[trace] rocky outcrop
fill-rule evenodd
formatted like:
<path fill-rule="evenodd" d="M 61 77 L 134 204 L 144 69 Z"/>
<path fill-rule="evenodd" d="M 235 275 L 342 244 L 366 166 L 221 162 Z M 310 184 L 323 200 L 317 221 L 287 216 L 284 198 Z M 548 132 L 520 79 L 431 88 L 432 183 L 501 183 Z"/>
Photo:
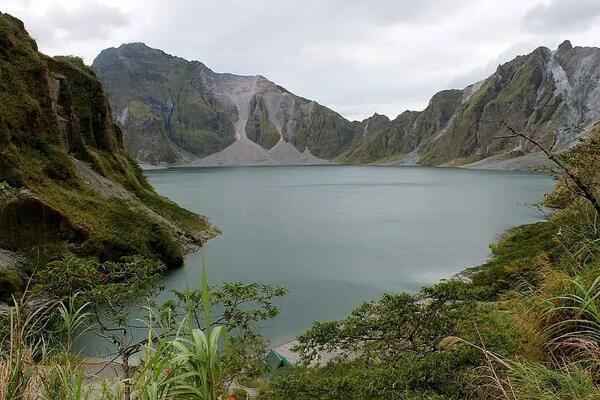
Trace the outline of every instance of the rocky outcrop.
<path fill-rule="evenodd" d="M 340 158 L 346 162 L 439 165 L 468 165 L 480 168 L 509 168 L 532 167 L 544 162 L 544 157 L 529 155 L 539 150 L 526 141 L 516 138 L 498 139 L 511 135 L 504 123 L 524 132 L 557 151 L 569 148 L 600 118 L 600 48 L 573 47 L 567 40 L 555 52 L 543 47 L 498 67 L 497 71 L 487 79 L 463 89 L 440 92 L 433 97 L 428 107 L 423 112 L 404 112 L 392 121 L 372 118 L 362 122 L 360 127 L 366 133 L 357 138 L 351 149 Z M 516 163 L 510 159 L 520 159 Z"/>
<path fill-rule="evenodd" d="M 126 153 L 121 129 L 114 123 L 108 100 L 94 72 L 75 57 L 48 57 L 38 52 L 36 44 L 29 36 L 22 22 L 6 14 L 0 14 L 0 248 L 16 252 L 27 252 L 32 248 L 60 249 L 105 260 L 131 255 L 140 255 L 157 258 L 170 268 L 182 265 L 185 248 L 192 244 L 200 245 L 212 231 L 206 219 L 182 209 L 155 193 L 136 164 Z"/>
<path fill-rule="evenodd" d="M 0 241 L 4 247 L 15 249 L 29 248 L 48 241 L 63 241 L 80 244 L 89 238 L 89 232 L 84 226 L 74 224 L 69 217 L 58 209 L 52 206 L 41 197 L 24 188 L 12 192 L 11 196 L 0 196 L 1 207 L 0 218 L 0 225 L 3 229 L 0 235 Z"/>
<path fill-rule="evenodd" d="M 355 131 L 351 123 L 333 111 L 314 102 L 297 96 L 261 76 L 244 76 L 214 72 L 200 62 L 185 60 L 148 47 L 140 42 L 103 50 L 94 62 L 93 67 L 107 91 L 119 125 L 123 128 L 126 146 L 130 154 L 143 163 L 158 164 L 228 165 L 251 164 L 282 164 L 299 162 L 299 158 L 288 159 L 271 158 L 268 151 L 281 142 L 290 144 L 301 154 L 307 150 L 316 159 L 331 159 L 348 149 L 353 141 Z"/>
<path fill-rule="evenodd" d="M 14 253 L 6 250 L 0 249 L 0 269 L 11 268 L 15 267 L 18 263 L 19 261 L 19 257 Z"/>
<path fill-rule="evenodd" d="M 398 116 L 395 120 L 391 121 L 385 117 L 376 115 L 362 122 L 359 129 L 363 132 L 351 150 L 343 157 L 353 162 L 365 163 L 411 153 L 416 149 L 433 139 L 448 126 L 461 102 L 463 95 L 462 91 L 454 90 L 439 92 L 433 97 L 428 106 L 423 112 L 406 111 Z"/>

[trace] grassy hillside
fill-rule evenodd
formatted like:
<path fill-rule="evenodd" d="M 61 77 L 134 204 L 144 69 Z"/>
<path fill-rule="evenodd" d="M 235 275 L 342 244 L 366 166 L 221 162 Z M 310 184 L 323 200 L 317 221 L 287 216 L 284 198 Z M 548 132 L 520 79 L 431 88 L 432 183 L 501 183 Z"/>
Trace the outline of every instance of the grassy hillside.
<path fill-rule="evenodd" d="M 148 183 L 136 163 L 131 160 L 124 149 L 121 131 L 112 121 L 111 111 L 101 85 L 93 72 L 80 59 L 72 57 L 50 58 L 38 52 L 36 44 L 29 36 L 21 21 L 6 14 L 0 15 L 0 248 L 28 254 L 45 255 L 50 258 L 69 251 L 82 257 L 94 257 L 103 260 L 115 260 L 127 255 L 140 255 L 159 259 L 170 269 L 181 265 L 186 246 L 200 244 L 212 234 L 206 219 L 185 210 L 157 194 Z"/>

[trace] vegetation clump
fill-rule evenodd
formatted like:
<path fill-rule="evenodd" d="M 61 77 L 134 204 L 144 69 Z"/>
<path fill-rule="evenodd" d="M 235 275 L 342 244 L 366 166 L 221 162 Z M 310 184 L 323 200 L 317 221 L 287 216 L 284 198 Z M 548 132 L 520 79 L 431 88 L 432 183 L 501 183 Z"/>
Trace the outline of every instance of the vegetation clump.
<path fill-rule="evenodd" d="M 273 301 L 286 293 L 285 289 L 260 284 L 226 283 L 219 287 L 209 287 L 206 271 L 198 288 L 172 294 L 171 299 L 163 303 L 156 302 L 160 267 L 158 263 L 138 258 L 126 258 L 119 262 L 107 262 L 100 264 L 95 260 L 68 256 L 61 260 L 44 265 L 21 297 L 14 298 L 7 315 L 0 314 L 0 399 L 86 399 L 90 398 L 113 399 L 186 399 L 215 400 L 230 390 L 234 391 L 236 382 L 254 380 L 266 373 L 266 342 L 257 332 L 257 324 L 279 314 Z M 102 381 L 78 353 L 76 343 L 84 335 L 95 335 L 112 343 L 115 353 L 95 370 L 118 367 L 121 373 L 101 386 Z M 139 309 L 145 310 L 138 320 L 134 316 Z M 133 365 L 134 356 L 140 361 Z"/>

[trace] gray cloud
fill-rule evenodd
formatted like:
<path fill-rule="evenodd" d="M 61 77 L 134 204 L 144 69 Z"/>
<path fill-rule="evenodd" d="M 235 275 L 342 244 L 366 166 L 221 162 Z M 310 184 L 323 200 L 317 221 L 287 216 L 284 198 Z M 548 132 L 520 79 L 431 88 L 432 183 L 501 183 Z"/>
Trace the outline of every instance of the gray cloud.
<path fill-rule="evenodd" d="M 125 27 L 129 22 L 127 15 L 117 8 L 106 5 L 100 2 L 91 2 L 89 5 L 72 10 L 67 10 L 59 6 L 51 8 L 44 17 L 50 22 L 54 24 L 56 31 L 64 33 L 67 40 L 75 40 L 84 41 L 90 39 L 103 39 L 108 38 L 113 30 Z"/>
<path fill-rule="evenodd" d="M 91 0 L 77 4 L 73 7 L 67 7 L 61 2 L 52 1 L 46 2 L 40 13 L 25 16 L 25 21 L 33 36 L 49 48 L 61 47 L 68 43 L 79 42 L 87 42 L 108 39 L 114 31 L 126 27 L 129 23 L 129 19 L 125 12 L 114 6 L 109 5 L 97 0 Z M 35 0 L 29 0 L 23 4 L 30 8 L 36 7 Z"/>
<path fill-rule="evenodd" d="M 175 27 L 170 24 L 159 24 L 145 39 L 150 45 L 165 49 L 178 48 L 177 54 L 189 59 L 199 59 L 218 71 L 261 74 L 299 94 L 340 110 L 357 109 L 364 103 L 363 115 L 377 111 L 382 112 L 378 105 L 392 104 L 399 109 L 391 115 L 399 114 L 404 108 L 419 108 L 423 102 L 423 93 L 432 94 L 432 84 L 442 85 L 445 81 L 438 73 L 447 68 L 443 56 L 453 51 L 451 47 L 433 48 L 419 44 L 424 38 L 410 37 L 410 31 L 426 28 L 433 20 L 438 25 L 448 20 L 474 0 L 459 0 L 441 5 L 436 1 L 409 2 L 405 1 L 366 2 L 345 0 L 292 2 L 237 2 L 232 0 L 221 2 L 217 8 L 206 2 L 190 3 L 184 0 L 173 0 L 168 10 L 156 7 L 155 12 L 167 20 L 177 24 L 177 44 L 169 34 Z M 423 59 L 427 59 L 428 67 L 438 69 L 432 75 L 423 67 Z M 409 80 L 402 71 L 406 68 L 414 71 Z M 198 25 L 207 33 L 198 35 Z M 352 112 L 350 118 L 360 114 Z M 402 40 L 394 39 L 399 34 Z M 436 34 L 444 35 L 440 29 Z M 384 107 L 388 113 L 391 107 Z"/>
<path fill-rule="evenodd" d="M 2 7 L 22 18 L 37 39 L 41 49 L 50 54 L 80 54 L 89 62 L 104 48 L 127 42 L 141 41 L 175 55 L 202 62 L 217 71 L 244 74 L 261 74 L 299 95 L 316 100 L 351 118 L 359 119 L 376 112 L 394 117 L 406 109 L 423 109 L 435 92 L 452 87 L 461 87 L 485 78 L 502 62 L 542 45 L 553 48 L 567 37 L 560 37 L 566 31 L 575 45 L 600 45 L 600 24 L 591 24 L 600 0 L 558 0 L 542 3 L 538 0 L 503 0 L 501 5 L 495 0 L 380 0 L 368 2 L 361 0 L 218 0 L 29 0 L 28 6 L 21 0 L 2 0 Z"/>
<path fill-rule="evenodd" d="M 331 12 L 325 16 L 335 15 L 336 13 L 343 18 L 347 18 L 352 21 L 361 20 L 366 22 L 382 24 L 394 24 L 399 22 L 413 24 L 413 25 L 420 24 L 426 19 L 448 16 L 452 11 L 460 8 L 469 2 L 464 1 L 442 2 L 431 0 L 424 0 L 416 2 L 397 1 L 393 2 L 371 2 L 356 0 L 349 0 L 343 1 L 337 0 L 333 0 L 328 2 L 320 2 L 320 4 L 326 3 L 327 10 Z"/>
<path fill-rule="evenodd" d="M 520 55 L 525 55 L 530 53 L 535 49 L 540 46 L 540 42 L 536 43 L 530 41 L 528 42 L 522 42 L 512 45 L 486 64 L 477 67 L 472 70 L 465 72 L 454 77 L 449 81 L 448 86 L 452 88 L 463 88 L 480 80 L 486 78 L 495 72 L 499 65 L 503 64 L 511 60 Z"/>
<path fill-rule="evenodd" d="M 525 15 L 524 22 L 526 28 L 532 32 L 541 33 L 551 31 L 570 32 L 587 30 L 600 14 L 600 1 L 596 0 L 552 0 L 547 3 L 543 3 L 539 4 L 533 8 Z"/>

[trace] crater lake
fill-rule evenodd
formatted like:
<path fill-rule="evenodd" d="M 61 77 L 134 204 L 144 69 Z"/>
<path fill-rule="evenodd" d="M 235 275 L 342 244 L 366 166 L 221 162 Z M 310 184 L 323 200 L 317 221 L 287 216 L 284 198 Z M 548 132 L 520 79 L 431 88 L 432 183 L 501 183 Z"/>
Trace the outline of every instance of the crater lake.
<path fill-rule="evenodd" d="M 361 302 L 375 299 L 386 292 L 415 291 L 421 287 L 452 276 L 469 267 L 481 264 L 490 256 L 489 245 L 510 227 L 540 220 L 544 217 L 535 204 L 543 200 L 544 193 L 551 191 L 554 183 L 551 177 L 529 173 L 445 168 L 337 166 L 287 167 L 189 168 L 146 171 L 148 178 L 157 191 L 189 209 L 204 215 L 223 232 L 221 236 L 210 241 L 203 251 L 187 257 L 185 267 L 168 275 L 164 282 L 166 290 L 196 287 L 200 281 L 202 257 L 206 259 L 211 285 L 226 281 L 256 282 L 286 286 L 290 292 L 280 303 L 281 315 L 261 326 L 261 331 L 276 345 L 286 342 L 310 327 L 313 321 L 341 319 Z"/>

